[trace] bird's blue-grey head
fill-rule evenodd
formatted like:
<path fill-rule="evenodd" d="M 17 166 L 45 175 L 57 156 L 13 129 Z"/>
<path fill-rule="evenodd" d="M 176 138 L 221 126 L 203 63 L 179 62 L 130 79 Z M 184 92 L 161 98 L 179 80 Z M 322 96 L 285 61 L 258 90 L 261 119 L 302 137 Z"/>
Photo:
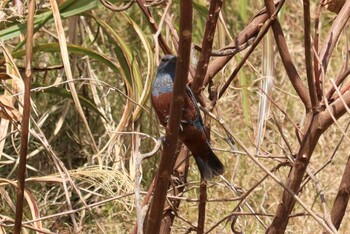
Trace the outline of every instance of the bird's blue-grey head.
<path fill-rule="evenodd" d="M 173 79 L 175 78 L 176 62 L 176 56 L 172 55 L 166 55 L 161 58 L 161 61 L 158 67 L 157 73 L 159 74 L 164 73 L 170 74 L 171 78 Z"/>
<path fill-rule="evenodd" d="M 166 93 L 172 92 L 173 88 L 173 84 L 175 76 L 176 64 L 176 56 L 172 55 L 166 55 L 164 56 L 163 56 L 157 70 L 157 75 L 155 81 L 153 82 L 152 89 L 152 94 L 153 96 L 157 96 L 161 94 Z"/>

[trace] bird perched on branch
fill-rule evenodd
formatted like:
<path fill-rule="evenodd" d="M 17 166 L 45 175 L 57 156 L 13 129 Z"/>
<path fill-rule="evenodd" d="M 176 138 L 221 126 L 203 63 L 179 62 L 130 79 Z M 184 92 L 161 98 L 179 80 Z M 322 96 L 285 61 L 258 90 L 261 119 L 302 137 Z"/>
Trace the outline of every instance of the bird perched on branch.
<path fill-rule="evenodd" d="M 192 153 L 199 169 L 202 178 L 210 180 L 215 176 L 220 175 L 224 173 L 224 166 L 212 150 L 208 141 L 208 138 L 205 132 L 202 119 L 194 96 L 190 88 L 186 85 L 186 90 L 181 122 L 179 137 L 180 139 Z M 173 91 L 173 83 L 175 78 L 176 62 L 176 57 L 172 55 L 165 55 L 161 60 L 157 73 L 156 79 L 153 83 L 151 96 L 153 106 L 162 125 L 166 126 L 169 118 L 170 106 L 172 101 Z"/>

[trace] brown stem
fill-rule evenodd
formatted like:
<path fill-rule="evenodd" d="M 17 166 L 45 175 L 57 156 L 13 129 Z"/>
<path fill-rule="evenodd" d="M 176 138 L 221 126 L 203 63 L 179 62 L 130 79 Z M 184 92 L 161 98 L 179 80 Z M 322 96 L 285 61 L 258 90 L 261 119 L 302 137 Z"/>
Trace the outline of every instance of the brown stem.
<path fill-rule="evenodd" d="M 343 218 L 349 201 L 350 195 L 350 157 L 348 157 L 348 159 L 342 178 L 337 195 L 335 199 L 331 213 L 331 219 L 336 229 L 339 229 L 341 223 Z"/>
<path fill-rule="evenodd" d="M 154 195 L 149 210 L 146 228 L 146 234 L 154 234 L 159 233 L 161 220 L 167 192 L 169 181 L 175 161 L 174 158 L 179 131 L 179 127 L 182 114 L 182 110 L 184 102 L 184 98 L 189 68 L 192 32 L 192 0 L 181 0 L 180 5 L 180 32 L 179 45 L 177 57 L 176 72 L 173 93 L 172 103 L 171 103 L 169 120 L 166 129 L 166 133 L 165 146 L 163 150 L 156 179 Z"/>
<path fill-rule="evenodd" d="M 157 24 L 156 24 L 151 12 L 149 10 L 145 5 L 145 0 L 136 0 L 137 3 L 146 17 L 153 33 L 155 33 L 158 31 L 158 27 Z M 159 44 L 165 54 L 172 54 L 171 50 L 165 42 L 165 41 L 161 34 L 159 34 L 158 38 Z"/>
<path fill-rule="evenodd" d="M 303 0 L 304 16 L 304 35 L 305 57 L 305 63 L 306 67 L 307 77 L 309 92 L 310 97 L 313 110 L 314 111 L 315 111 L 319 109 L 319 102 L 317 97 L 316 90 L 315 83 L 313 75 L 312 56 L 311 50 L 312 51 L 311 37 L 310 22 L 311 22 L 310 17 L 310 4 L 309 0 Z"/>
<path fill-rule="evenodd" d="M 275 20 L 273 21 L 272 27 L 275 39 L 280 55 L 282 61 L 288 76 L 294 88 L 304 105 L 306 110 L 310 110 L 312 106 L 310 98 L 308 92 L 308 90 L 302 81 L 292 60 L 281 26 L 277 19 L 271 18 Z M 272 17 L 276 9 L 273 0 L 264 0 L 268 14 Z"/>
<path fill-rule="evenodd" d="M 292 169 L 288 177 L 286 185 L 289 189 L 295 193 L 298 193 L 301 183 L 310 159 L 315 148 L 319 138 L 328 128 L 334 121 L 332 116 L 336 119 L 340 118 L 344 114 L 346 113 L 346 109 L 344 103 L 349 106 L 350 104 L 350 93 L 348 92 L 342 96 L 343 101 L 339 99 L 330 105 L 328 109 L 320 113 L 315 114 L 311 119 L 310 124 L 308 124 L 307 131 L 302 142 Z M 289 220 L 289 216 L 295 204 L 295 201 L 292 194 L 285 189 L 283 193 L 281 201 L 278 207 L 273 221 L 266 233 L 283 233 L 285 230 Z"/>
<path fill-rule="evenodd" d="M 20 157 L 18 173 L 17 197 L 16 204 L 16 210 L 14 232 L 15 234 L 19 234 L 21 230 L 23 213 L 23 204 L 24 196 L 25 180 L 26 162 L 28 147 L 28 139 L 30 112 L 30 95 L 32 72 L 32 58 L 34 26 L 34 22 L 35 8 L 36 5 L 35 0 L 30 0 L 28 4 L 27 36 L 26 45 L 26 57 L 25 64 L 26 68 L 24 78 L 24 93 L 23 114 L 21 128 L 20 153 Z"/>
<path fill-rule="evenodd" d="M 296 194 L 298 193 L 300 186 L 311 156 L 314 150 L 319 138 L 323 132 L 319 130 L 317 123 L 317 119 L 318 115 L 315 115 L 312 120 L 307 132 L 301 144 L 298 154 L 288 178 L 286 185 L 288 188 Z M 271 233 L 284 233 L 289 220 L 289 216 L 295 204 L 295 200 L 290 192 L 285 189 L 282 196 L 282 199 L 277 208 L 274 219 L 270 226 L 265 233 L 273 234 Z"/>
<path fill-rule="evenodd" d="M 315 32 L 314 41 L 314 51 L 315 49 L 314 56 L 314 71 L 316 90 L 317 96 L 319 100 L 322 100 L 322 92 L 319 79 L 319 75 L 318 71 L 319 65 L 318 57 L 319 49 L 319 26 L 321 11 L 324 5 L 323 4 L 324 0 L 321 0 L 317 9 L 316 15 L 314 28 Z"/>
<path fill-rule="evenodd" d="M 176 178 L 173 182 L 175 184 L 172 195 L 176 197 L 179 196 L 181 197 L 185 188 L 185 184 L 187 183 L 187 174 L 189 166 L 188 148 L 184 147 L 184 145 L 180 142 L 179 142 L 181 149 L 176 161 L 174 169 L 174 173 Z M 171 227 L 173 223 L 175 216 L 175 214 L 178 209 L 181 200 L 177 199 L 172 199 L 174 200 L 169 200 L 171 201 L 171 205 L 164 209 L 163 214 L 163 216 L 160 229 L 160 233 L 165 234 L 170 233 L 171 231 Z"/>
<path fill-rule="evenodd" d="M 204 233 L 205 219 L 206 211 L 207 193 L 207 181 L 205 180 L 201 180 L 200 187 L 200 199 L 198 207 L 198 221 L 197 234 L 202 234 Z"/>
<path fill-rule="evenodd" d="M 193 80 L 192 87 L 191 86 L 194 96 L 198 99 L 200 92 L 202 91 L 203 81 L 207 71 L 210 57 L 212 49 L 215 31 L 217 22 L 223 1 L 224 0 L 211 0 L 209 10 L 204 34 L 202 44 L 201 52 L 198 63 Z"/>
<path fill-rule="evenodd" d="M 335 13 L 339 13 L 339 12 L 344 4 L 346 0 L 326 0 L 324 4 L 326 6 L 327 10 L 331 11 Z"/>
<path fill-rule="evenodd" d="M 325 75 L 326 73 L 330 58 L 332 53 L 345 26 L 347 22 L 350 17 L 350 1 L 346 1 L 344 5 L 335 19 L 328 33 L 323 46 L 320 53 L 320 60 L 322 63 L 322 67 L 323 71 L 321 70 L 320 69 L 319 74 L 321 74 L 321 77 Z"/>
<path fill-rule="evenodd" d="M 346 78 L 350 75 L 350 67 L 346 68 L 348 69 L 341 69 L 341 74 L 339 74 L 335 82 L 335 84 L 337 87 L 344 82 Z M 335 91 L 336 90 L 334 86 L 332 85 L 326 95 L 326 97 L 329 102 L 333 102 L 335 100 L 339 97 L 338 94 L 334 95 L 333 95 Z M 342 92 L 343 90 L 345 91 L 349 88 L 349 84 L 342 88 Z M 343 68 L 348 65 L 345 63 L 344 63 Z"/>

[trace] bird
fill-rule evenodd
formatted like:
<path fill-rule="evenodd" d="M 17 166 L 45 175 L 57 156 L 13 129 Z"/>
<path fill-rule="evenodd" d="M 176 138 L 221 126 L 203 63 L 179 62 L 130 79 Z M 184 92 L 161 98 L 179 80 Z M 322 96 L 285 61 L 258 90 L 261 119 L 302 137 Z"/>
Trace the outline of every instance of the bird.
<path fill-rule="evenodd" d="M 205 131 L 198 105 L 192 92 L 188 85 L 186 85 L 186 89 L 184 101 L 184 105 L 182 111 L 182 118 L 180 122 L 179 138 L 191 152 L 198 167 L 201 177 L 206 180 L 210 180 L 219 175 L 223 174 L 225 169 L 223 164 L 215 154 L 212 149 L 209 142 L 208 137 Z M 156 77 L 152 84 L 151 93 L 151 101 L 154 109 L 161 124 L 166 127 L 169 118 L 170 106 L 172 101 L 173 91 L 173 85 L 175 77 L 176 63 L 176 56 L 172 55 L 166 55 L 161 58 L 161 61 L 158 67 Z"/>

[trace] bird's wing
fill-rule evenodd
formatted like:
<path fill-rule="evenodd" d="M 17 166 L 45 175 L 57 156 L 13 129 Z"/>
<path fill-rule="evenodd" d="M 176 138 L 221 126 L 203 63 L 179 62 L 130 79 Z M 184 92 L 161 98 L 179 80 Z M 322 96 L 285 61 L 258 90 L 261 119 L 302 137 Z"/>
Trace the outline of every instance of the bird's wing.
<path fill-rule="evenodd" d="M 189 87 L 190 86 L 186 85 L 186 92 L 190 98 L 190 99 L 192 102 L 195 108 L 196 112 L 196 120 L 194 121 L 198 121 L 199 124 L 203 129 L 206 135 L 206 136 L 208 140 L 208 136 L 206 132 L 205 131 L 203 122 L 198 105 L 196 100 L 192 91 Z"/>

